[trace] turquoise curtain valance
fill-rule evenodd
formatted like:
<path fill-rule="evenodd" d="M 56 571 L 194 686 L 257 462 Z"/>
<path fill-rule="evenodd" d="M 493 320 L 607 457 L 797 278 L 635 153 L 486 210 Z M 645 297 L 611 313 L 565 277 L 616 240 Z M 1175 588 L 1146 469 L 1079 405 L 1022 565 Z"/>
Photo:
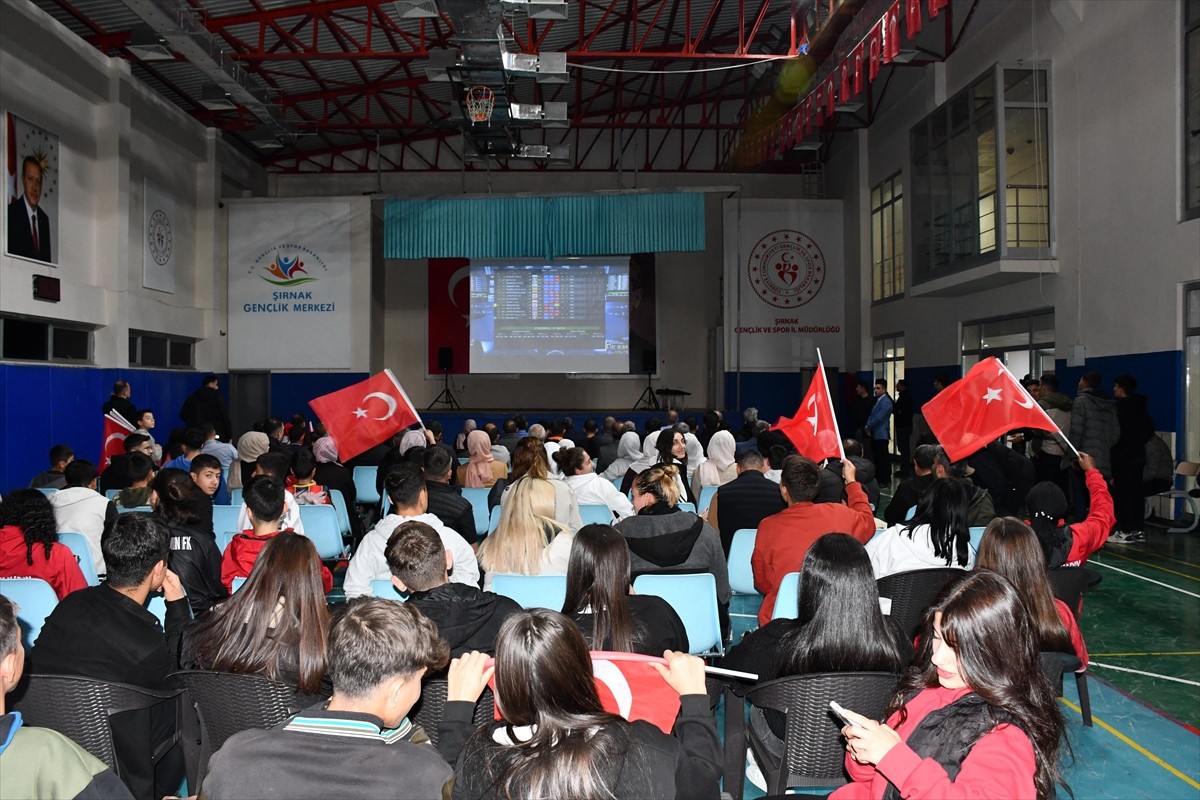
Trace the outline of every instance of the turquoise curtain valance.
<path fill-rule="evenodd" d="M 385 200 L 384 256 L 393 259 L 458 258 L 508 258 L 584 256 L 677 251 L 704 251 L 705 245 L 703 193 L 681 193 L 531 197 L 492 197 Z"/>

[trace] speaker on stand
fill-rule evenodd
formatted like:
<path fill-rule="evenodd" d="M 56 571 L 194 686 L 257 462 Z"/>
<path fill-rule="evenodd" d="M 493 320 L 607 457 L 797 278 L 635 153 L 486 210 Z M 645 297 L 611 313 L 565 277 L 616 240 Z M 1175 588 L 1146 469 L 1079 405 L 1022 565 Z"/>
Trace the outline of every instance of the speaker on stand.
<path fill-rule="evenodd" d="M 438 367 L 443 372 L 444 380 L 444 387 L 442 391 L 429 406 L 427 410 L 439 405 L 445 405 L 454 410 L 459 410 L 460 407 L 451 390 L 450 383 L 450 373 L 453 368 L 453 351 L 451 347 L 438 347 Z"/>
<path fill-rule="evenodd" d="M 631 410 L 640 410 L 647 409 L 660 410 L 661 407 L 652 386 L 652 378 L 656 363 L 656 351 L 652 348 L 644 348 L 643 353 L 643 361 L 642 366 L 647 378 L 647 385 Z"/>

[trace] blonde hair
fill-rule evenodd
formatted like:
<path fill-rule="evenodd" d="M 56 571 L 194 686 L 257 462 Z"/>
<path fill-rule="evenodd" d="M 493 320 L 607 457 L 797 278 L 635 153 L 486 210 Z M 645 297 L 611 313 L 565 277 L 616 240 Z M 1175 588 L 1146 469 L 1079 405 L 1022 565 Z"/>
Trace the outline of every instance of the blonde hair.
<path fill-rule="evenodd" d="M 555 486 L 548 480 L 527 475 L 515 482 L 509 487 L 496 531 L 485 538 L 478 551 L 479 564 L 489 573 L 539 574 L 541 568 L 542 554 L 549 543 L 547 538 L 568 530 L 554 518 L 556 497 Z"/>
<path fill-rule="evenodd" d="M 681 490 L 677 479 L 679 475 L 679 469 L 676 465 L 666 464 L 657 464 L 641 472 L 635 480 L 633 486 L 638 493 L 654 496 L 655 502 L 661 502 L 671 506 L 677 505 L 681 497 Z"/>

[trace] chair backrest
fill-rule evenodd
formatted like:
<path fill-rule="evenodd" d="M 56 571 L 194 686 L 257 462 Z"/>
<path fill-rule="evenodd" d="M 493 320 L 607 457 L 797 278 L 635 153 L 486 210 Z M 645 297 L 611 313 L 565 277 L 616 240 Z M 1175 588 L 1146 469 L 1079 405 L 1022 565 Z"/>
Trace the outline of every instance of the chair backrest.
<path fill-rule="evenodd" d="M 99 580 L 91 550 L 87 539 L 82 533 L 70 531 L 63 531 L 58 533 L 58 539 L 59 543 L 69 548 L 74 555 L 85 580 L 89 586 L 98 585 Z"/>
<path fill-rule="evenodd" d="M 32 647 L 39 636 L 46 619 L 58 604 L 58 598 L 50 584 L 39 578 L 0 578 L 0 594 L 10 599 L 17 607 L 17 620 L 22 633 L 22 640 L 27 647 Z"/>
<path fill-rule="evenodd" d="M 325 560 L 335 559 L 341 556 L 345 549 L 336 510 L 332 505 L 300 505 L 299 509 L 306 536 L 311 540 L 321 558 Z"/>
<path fill-rule="evenodd" d="M 547 608 L 561 612 L 565 598 L 566 590 L 566 575 L 539 575 L 497 574 L 493 577 L 492 592 L 509 597 L 525 608 Z"/>
<path fill-rule="evenodd" d="M 243 501 L 243 487 L 229 488 L 230 504 L 240 507 Z"/>
<path fill-rule="evenodd" d="M 116 508 L 118 514 L 123 514 L 135 512 L 148 513 L 152 513 L 153 509 L 151 506 L 147 505 L 131 507 L 126 507 L 117 505 Z"/>
<path fill-rule="evenodd" d="M 46 487 L 38 487 L 38 491 L 42 492 L 46 496 L 48 497 L 56 492 L 57 490 L 56 488 Z"/>
<path fill-rule="evenodd" d="M 480 488 L 464 487 L 462 491 L 462 496 L 471 503 L 475 526 L 477 534 L 488 530 L 490 516 L 488 506 L 488 496 L 491 490 L 487 488 Z"/>
<path fill-rule="evenodd" d="M 696 506 L 692 503 L 688 501 L 682 501 L 677 503 L 677 508 L 681 511 L 696 513 Z"/>
<path fill-rule="evenodd" d="M 403 602 L 407 600 L 407 597 L 399 592 L 392 583 L 390 579 L 376 579 L 371 581 L 371 595 L 377 598 L 396 600 Z"/>
<path fill-rule="evenodd" d="M 224 531 L 215 534 L 216 543 L 220 551 L 223 555 L 233 538 L 241 532 L 237 531 Z"/>
<path fill-rule="evenodd" d="M 222 505 L 218 504 L 213 506 L 213 531 L 238 531 L 238 520 L 241 509 L 241 505 Z"/>
<path fill-rule="evenodd" d="M 1060 567 L 1053 570 L 1048 571 L 1047 575 L 1055 597 L 1063 602 L 1071 609 L 1073 614 L 1078 618 L 1082 610 L 1083 595 L 1093 586 L 1100 582 L 1101 576 L 1092 570 L 1084 567 Z"/>
<path fill-rule="evenodd" d="M 756 540 L 757 529 L 740 529 L 735 531 L 731 542 L 728 557 L 728 575 L 731 588 L 737 594 L 753 595 L 758 593 L 754 583 L 751 559 Z"/>
<path fill-rule="evenodd" d="M 716 493 L 719 487 L 714 485 L 702 487 L 698 500 L 698 505 L 701 513 L 708 509 L 711 502 L 712 498 Z"/>
<path fill-rule="evenodd" d="M 332 506 L 336 509 L 339 528 L 343 536 L 349 535 L 352 531 L 350 523 L 349 511 L 344 497 L 341 491 L 337 489 L 328 489 L 328 492 Z"/>
<path fill-rule="evenodd" d="M 113 743 L 111 717 L 117 714 L 149 708 L 171 700 L 178 702 L 180 691 L 155 691 L 119 683 L 110 683 L 88 677 L 53 675 L 27 675 L 9 697 L 9 710 L 21 711 L 24 725 L 49 728 L 66 736 L 103 762 L 120 776 L 122 771 Z M 152 761 L 153 755 L 146 751 L 145 757 Z"/>
<path fill-rule="evenodd" d="M 601 504 L 580 504 L 579 508 L 583 525 L 595 524 L 608 525 L 612 525 L 614 520 L 613 514 L 611 510 L 607 505 Z"/>
<path fill-rule="evenodd" d="M 931 604 L 945 584 L 955 577 L 966 574 L 965 570 L 954 568 L 932 568 L 898 573 L 878 579 L 877 584 L 880 598 L 887 598 L 891 599 L 890 614 L 910 638 L 917 634 L 922 615 L 927 607 Z"/>
<path fill-rule="evenodd" d="M 498 505 L 491 509 L 489 517 L 489 522 L 487 527 L 487 531 L 489 534 L 495 532 L 499 523 L 502 509 L 500 505 Z"/>
<path fill-rule="evenodd" d="M 840 731 L 844 724 L 832 713 L 829 703 L 834 700 L 844 707 L 873 719 L 881 719 L 900 677 L 895 674 L 879 672 L 848 672 L 844 673 L 817 673 L 787 677 L 761 683 L 747 693 L 747 699 L 754 708 L 778 710 L 786 715 L 786 728 L 784 761 L 789 774 L 788 785 L 837 786 L 846 783 L 844 770 L 845 746 Z"/>
<path fill-rule="evenodd" d="M 188 670 L 172 673 L 170 680 L 187 691 L 199 719 L 201 744 L 199 770 L 201 780 L 207 770 L 208 759 L 233 735 L 244 730 L 269 728 L 285 720 L 291 715 L 296 695 L 295 687 L 272 681 L 260 675 Z M 188 787 L 193 793 L 201 787 Z"/>
<path fill-rule="evenodd" d="M 798 604 L 799 572 L 792 572 L 786 574 L 781 581 L 776 597 L 775 603 L 772 614 L 772 619 L 785 618 L 794 619 L 798 617 Z"/>
<path fill-rule="evenodd" d="M 1069 672 L 1074 672 L 1083 667 L 1083 663 L 1075 653 L 1070 653 L 1047 651 L 1041 651 L 1039 655 L 1039 666 L 1058 697 L 1063 696 L 1063 674 Z"/>
<path fill-rule="evenodd" d="M 408 714 L 410 721 L 422 725 L 435 748 L 438 743 L 438 726 L 443 716 L 447 695 L 447 680 L 444 676 L 423 679 L 420 697 Z M 475 727 L 495 721 L 495 707 L 493 691 L 489 688 L 485 688 L 480 698 L 476 703 L 473 715 L 473 723 Z"/>
<path fill-rule="evenodd" d="M 165 627 L 165 618 L 166 610 L 165 599 L 162 594 L 153 594 L 148 599 L 145 608 L 157 618 L 161 625 Z"/>
<path fill-rule="evenodd" d="M 913 505 L 908 509 L 904 518 L 905 521 L 909 521 L 916 515 L 917 506 Z"/>
<path fill-rule="evenodd" d="M 620 492 L 624 479 L 624 475 L 612 478 L 611 481 L 616 489 Z"/>
<path fill-rule="evenodd" d="M 239 576 L 240 577 L 234 577 L 231 582 L 231 593 L 236 593 L 246 582 L 247 578 Z"/>
<path fill-rule="evenodd" d="M 973 551 L 978 552 L 982 538 L 986 529 L 985 526 L 974 526 L 969 528 L 969 539 L 970 545 Z"/>
<path fill-rule="evenodd" d="M 107 500 L 111 501 L 115 500 L 120 493 L 122 489 L 107 489 L 104 494 Z"/>
<path fill-rule="evenodd" d="M 661 574 L 649 573 L 638 576 L 632 584 L 636 593 L 661 597 L 675 610 L 683 622 L 688 635 L 690 654 L 713 653 L 724 654 L 723 644 L 718 613 L 715 577 L 710 572 L 685 574 Z"/>
<path fill-rule="evenodd" d="M 380 493 L 376 486 L 376 482 L 378 470 L 378 466 L 356 466 L 352 473 L 358 504 L 372 505 L 380 502 Z"/>

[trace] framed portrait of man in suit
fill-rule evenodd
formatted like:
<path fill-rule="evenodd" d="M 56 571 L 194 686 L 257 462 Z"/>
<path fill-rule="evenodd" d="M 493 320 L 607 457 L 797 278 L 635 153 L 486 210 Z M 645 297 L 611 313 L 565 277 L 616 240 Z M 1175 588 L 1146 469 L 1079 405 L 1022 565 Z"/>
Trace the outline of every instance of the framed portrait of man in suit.
<path fill-rule="evenodd" d="M 60 152 L 58 136 L 11 113 L 5 113 L 5 147 L 7 190 L 7 220 L 5 234 L 5 251 L 10 255 L 56 266 L 58 257 L 58 204 L 60 181 Z"/>

